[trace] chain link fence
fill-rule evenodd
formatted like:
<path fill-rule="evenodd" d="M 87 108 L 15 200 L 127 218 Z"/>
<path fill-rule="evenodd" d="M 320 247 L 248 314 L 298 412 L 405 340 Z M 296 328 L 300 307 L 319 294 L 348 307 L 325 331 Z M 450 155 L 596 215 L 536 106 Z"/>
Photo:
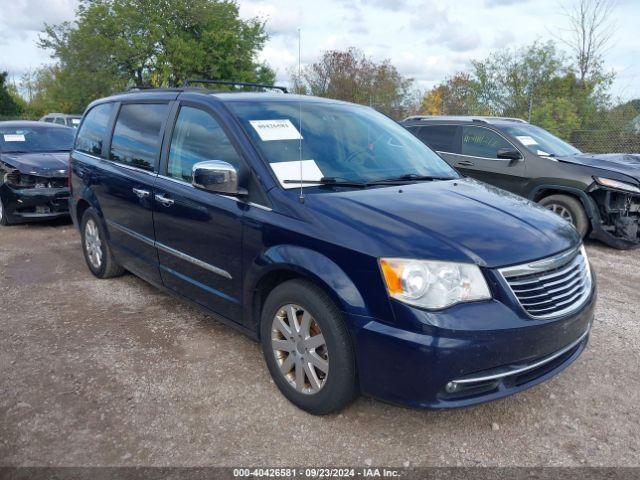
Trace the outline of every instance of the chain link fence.
<path fill-rule="evenodd" d="M 575 131 L 570 135 L 569 142 L 577 148 L 584 152 L 593 153 L 636 153 L 640 154 L 640 132 L 636 132 L 626 127 L 623 129 L 617 130 L 585 130 Z"/>

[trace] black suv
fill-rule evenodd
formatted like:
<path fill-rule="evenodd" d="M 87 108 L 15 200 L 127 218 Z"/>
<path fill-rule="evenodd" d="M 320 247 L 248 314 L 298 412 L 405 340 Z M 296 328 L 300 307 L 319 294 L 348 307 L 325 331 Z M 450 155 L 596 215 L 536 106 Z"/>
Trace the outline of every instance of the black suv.
<path fill-rule="evenodd" d="M 401 123 L 455 168 L 469 176 L 521 195 L 553 211 L 572 223 L 581 235 L 601 240 L 611 246 L 622 249 L 634 248 L 640 245 L 638 224 L 640 216 L 640 155 L 618 154 L 586 154 L 541 128 L 519 119 L 498 117 L 472 117 L 412 116 Z"/>

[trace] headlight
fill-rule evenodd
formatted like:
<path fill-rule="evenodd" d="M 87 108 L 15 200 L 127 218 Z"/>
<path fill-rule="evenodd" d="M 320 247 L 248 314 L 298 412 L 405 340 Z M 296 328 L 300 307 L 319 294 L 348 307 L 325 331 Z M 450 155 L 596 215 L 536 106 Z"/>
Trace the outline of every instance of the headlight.
<path fill-rule="evenodd" d="M 632 184 L 611 179 L 600 177 L 594 177 L 597 183 L 607 187 L 625 191 L 636 193 L 640 193 L 640 188 Z"/>
<path fill-rule="evenodd" d="M 4 179 L 5 183 L 14 188 L 18 188 L 22 189 L 27 188 L 50 188 L 50 181 L 46 178 L 28 174 L 23 174 L 17 169 L 5 174 Z"/>
<path fill-rule="evenodd" d="M 381 258 L 380 265 L 388 293 L 391 297 L 408 304 L 428 309 L 441 309 L 462 302 L 490 299 L 491 295 L 485 279 L 478 266 L 473 264 L 390 258 Z"/>

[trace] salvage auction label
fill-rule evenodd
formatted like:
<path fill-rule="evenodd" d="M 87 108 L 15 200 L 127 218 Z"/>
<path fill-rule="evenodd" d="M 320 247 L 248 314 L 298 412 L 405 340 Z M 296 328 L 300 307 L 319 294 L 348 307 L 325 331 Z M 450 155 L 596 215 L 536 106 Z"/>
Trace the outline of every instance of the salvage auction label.
<path fill-rule="evenodd" d="M 4 134 L 4 141 L 7 142 L 25 142 L 25 136 L 22 134 Z"/>
<path fill-rule="evenodd" d="M 249 121 L 260 137 L 261 141 L 288 140 L 299 140 L 303 138 L 300 133 L 289 119 L 278 119 L 274 120 L 257 120 Z"/>

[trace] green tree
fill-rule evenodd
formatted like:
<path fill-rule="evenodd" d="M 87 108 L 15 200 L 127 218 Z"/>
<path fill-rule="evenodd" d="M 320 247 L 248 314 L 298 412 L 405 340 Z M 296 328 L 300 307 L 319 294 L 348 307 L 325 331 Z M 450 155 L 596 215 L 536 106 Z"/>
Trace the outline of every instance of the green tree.
<path fill-rule="evenodd" d="M 8 72 L 0 72 L 0 117 L 12 117 L 19 116 L 22 112 L 23 107 L 18 96 L 14 86 L 7 83 Z"/>
<path fill-rule="evenodd" d="M 402 76 L 388 59 L 378 63 L 369 58 L 361 51 L 353 47 L 343 51 L 334 50 L 325 52 L 319 60 L 314 63 L 303 68 L 300 73 L 292 73 L 293 90 L 300 93 L 332 98 L 368 105 L 394 118 L 400 119 L 413 109 L 410 89 L 414 80 Z"/>
<path fill-rule="evenodd" d="M 51 50 L 53 58 L 57 60 L 56 71 L 42 72 L 49 77 L 48 87 L 52 89 L 51 95 L 64 111 L 82 111 L 91 100 L 130 87 L 181 85 L 187 78 L 201 78 L 246 81 L 272 82 L 275 75 L 269 67 L 257 61 L 256 56 L 267 38 L 263 22 L 257 19 L 243 20 L 239 17 L 237 4 L 231 0 L 81 0 L 74 23 L 67 22 L 57 25 L 47 25 L 40 40 L 40 47 Z"/>
<path fill-rule="evenodd" d="M 548 85 L 549 80 L 562 75 L 566 73 L 564 58 L 557 50 L 553 42 L 541 43 L 535 42 L 531 45 L 521 49 L 508 49 L 495 52 L 483 61 L 473 61 L 473 77 L 477 84 L 477 103 L 493 114 L 531 119 L 534 106 L 542 103 L 542 99 L 550 92 Z"/>
<path fill-rule="evenodd" d="M 564 138 L 570 139 L 573 131 L 602 128 L 602 120 L 612 106 L 609 92 L 613 76 L 599 69 L 598 64 L 591 64 L 588 75 L 584 77 L 557 47 L 553 41 L 543 43 L 537 42 L 523 48 L 495 51 L 485 59 L 473 61 L 471 71 L 458 73 L 428 92 L 423 100 L 421 109 L 423 113 L 475 115 L 495 115 L 522 118 L 539 125 Z"/>
<path fill-rule="evenodd" d="M 432 115 L 463 115 L 480 114 L 483 109 L 477 104 L 478 92 L 478 84 L 476 80 L 472 78 L 470 74 L 461 72 L 456 74 L 449 78 L 444 82 L 434 87 L 425 94 L 419 109 L 421 114 Z"/>

